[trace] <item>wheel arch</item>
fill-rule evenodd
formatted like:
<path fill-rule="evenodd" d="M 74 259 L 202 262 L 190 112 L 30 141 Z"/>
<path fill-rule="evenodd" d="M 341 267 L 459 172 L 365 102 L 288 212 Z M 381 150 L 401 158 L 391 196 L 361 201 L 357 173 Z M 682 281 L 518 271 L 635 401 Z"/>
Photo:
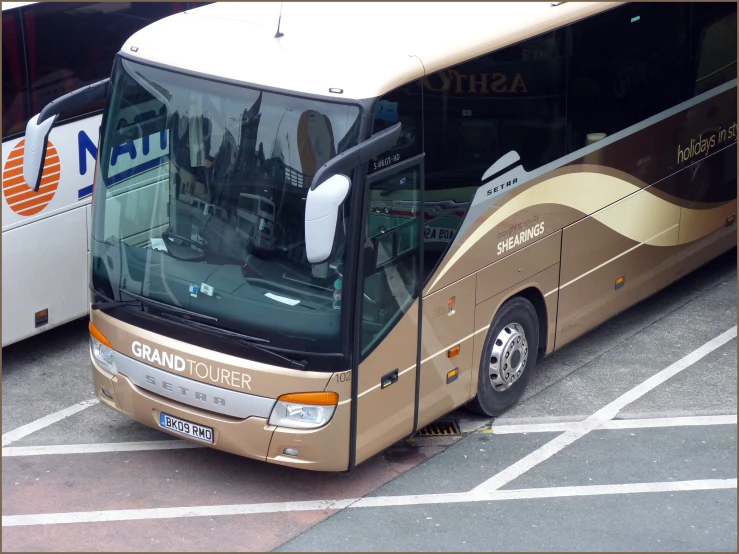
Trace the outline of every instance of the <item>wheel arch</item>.
<path fill-rule="evenodd" d="M 519 288 L 513 288 L 494 299 L 495 307 L 490 320 L 491 321 L 480 347 L 474 358 L 474 366 L 471 391 L 473 393 L 471 399 L 465 404 L 467 409 L 475 413 L 489 417 L 491 413 L 488 408 L 483 408 L 484 402 L 478 395 L 483 364 L 483 360 L 496 318 L 506 304 L 519 299 L 526 300 L 533 308 L 536 314 L 536 323 L 538 327 L 538 342 L 536 346 L 537 358 L 541 357 L 547 351 L 548 329 L 548 312 L 544 295 L 536 282 L 521 283 Z M 524 386 L 530 375 L 530 369 L 523 381 Z M 510 408 L 500 408 L 499 415 Z M 533 345 L 529 344 L 530 348 L 533 351 Z"/>
<path fill-rule="evenodd" d="M 538 342 L 537 348 L 542 355 L 547 351 L 548 323 L 548 315 L 546 303 L 543 294 L 540 289 L 535 286 L 531 285 L 513 294 L 504 300 L 501 305 L 516 297 L 522 297 L 532 304 L 537 314 L 539 331 Z"/>

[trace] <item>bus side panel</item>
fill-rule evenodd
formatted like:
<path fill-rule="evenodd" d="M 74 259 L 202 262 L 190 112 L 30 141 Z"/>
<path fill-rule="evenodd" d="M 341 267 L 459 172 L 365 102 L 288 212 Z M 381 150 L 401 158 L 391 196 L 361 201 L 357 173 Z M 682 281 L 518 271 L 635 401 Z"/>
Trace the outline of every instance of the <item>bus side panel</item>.
<path fill-rule="evenodd" d="M 676 256 L 680 218 L 680 207 L 648 187 L 564 229 L 562 245 L 561 278 L 556 348 L 560 347 L 631 305 L 659 290 L 676 278 Z M 616 281 L 623 277 L 623 284 Z"/>
<path fill-rule="evenodd" d="M 736 244 L 736 224 L 727 225 L 729 216 L 736 214 L 737 202 L 737 131 L 736 120 L 736 88 L 729 93 L 696 106 L 698 116 L 691 130 L 693 135 L 708 136 L 716 151 L 699 154 L 699 160 L 678 175 L 672 192 L 686 201 L 681 208 L 680 231 L 680 247 L 677 258 L 679 276 L 688 273 Z M 681 152 L 684 159 L 686 150 L 691 151 L 685 147 Z"/>
<path fill-rule="evenodd" d="M 478 273 L 476 300 L 478 304 L 536 274 L 560 261 L 561 231 L 556 231 L 550 235 L 506 257 L 495 262 Z"/>
<path fill-rule="evenodd" d="M 85 315 L 88 310 L 87 267 L 89 206 L 97 151 L 97 140 L 100 115 L 52 128 L 49 139 L 57 156 L 47 155 L 42 186 L 37 192 L 30 190 L 22 176 L 23 138 L 3 142 L 2 258 L 3 264 L 3 347 Z M 49 308 L 49 324 L 35 328 L 34 313 L 45 308 Z"/>
<path fill-rule="evenodd" d="M 727 226 L 724 224 L 720 229 L 703 238 L 680 247 L 677 254 L 678 272 L 680 276 L 686 275 L 732 248 L 737 247 L 737 228 L 735 225 Z M 736 213 L 736 205 L 734 202 L 733 213 Z"/>
<path fill-rule="evenodd" d="M 560 265 L 557 263 L 478 304 L 475 309 L 475 329 L 473 357 L 473 367 L 470 398 L 476 396 L 482 352 L 487 333 L 495 315 L 505 301 L 526 289 L 535 288 L 544 297 L 546 312 L 547 329 L 546 352 L 552 351 L 554 344 L 557 315 L 557 306 L 558 298 L 557 287 L 559 283 Z"/>
<path fill-rule="evenodd" d="M 448 413 L 469 400 L 472 365 L 474 310 L 477 275 L 474 274 L 424 299 L 423 306 L 421 352 L 420 390 L 417 428 L 421 428 L 436 419 Z M 460 353 L 453 357 L 449 357 L 446 352 L 455 345 L 460 345 Z M 458 375 L 448 378 L 449 372 L 458 369 Z M 448 306 L 451 301 L 454 307 Z"/>
<path fill-rule="evenodd" d="M 685 275 L 737 245 L 737 228 L 735 224 L 727 226 L 725 222 L 727 217 L 723 217 L 719 228 L 702 238 L 680 246 L 677 254 L 678 272 L 679 276 Z M 736 213 L 736 201 L 725 207 L 729 215 Z"/>
<path fill-rule="evenodd" d="M 356 458 L 354 463 L 358 464 L 410 434 L 413 428 L 415 405 L 417 345 L 419 322 L 419 302 L 415 301 L 388 334 L 358 367 L 358 378 Z M 397 370 L 397 381 L 384 388 L 381 385 L 383 377 Z"/>
<path fill-rule="evenodd" d="M 86 212 L 84 206 L 37 222 L 4 232 L 2 254 L 3 326 L 2 347 L 85 315 L 88 311 L 87 278 L 87 250 L 83 241 L 87 231 Z M 48 324 L 35 328 L 35 313 L 48 308 Z"/>

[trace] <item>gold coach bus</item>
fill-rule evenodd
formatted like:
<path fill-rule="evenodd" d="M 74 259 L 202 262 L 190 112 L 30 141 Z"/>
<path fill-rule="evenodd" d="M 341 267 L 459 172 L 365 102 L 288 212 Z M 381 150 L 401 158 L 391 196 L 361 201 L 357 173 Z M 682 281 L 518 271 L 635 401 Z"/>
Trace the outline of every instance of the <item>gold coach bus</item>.
<path fill-rule="evenodd" d="M 502 3 L 214 4 L 168 17 L 137 32 L 121 48 L 108 79 L 53 101 L 27 125 L 24 172 L 28 184 L 42 181 L 45 138 L 59 113 L 105 97 L 91 217 L 90 304 L 91 361 L 95 392 L 103 404 L 139 422 L 178 437 L 254 459 L 313 470 L 346 471 L 460 406 L 494 417 L 518 402 L 538 360 L 736 245 L 736 3 Z M 268 255 L 254 255 L 237 228 L 239 199 L 247 194 L 270 201 L 274 247 Z"/>

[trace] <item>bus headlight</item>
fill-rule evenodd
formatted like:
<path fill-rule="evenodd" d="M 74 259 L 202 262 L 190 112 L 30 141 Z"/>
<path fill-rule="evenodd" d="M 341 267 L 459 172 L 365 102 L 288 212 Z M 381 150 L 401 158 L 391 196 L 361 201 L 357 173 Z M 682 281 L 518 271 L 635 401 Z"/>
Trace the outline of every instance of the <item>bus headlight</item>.
<path fill-rule="evenodd" d="M 315 392 L 313 393 L 298 393 L 283 395 L 277 399 L 269 419 L 269 424 L 282 427 L 301 429 L 311 429 L 320 427 L 328 423 L 334 414 L 338 400 L 338 394 L 334 392 Z"/>
<path fill-rule="evenodd" d="M 104 369 L 113 374 L 117 374 L 117 369 L 113 357 L 113 350 L 110 343 L 104 335 L 90 322 L 89 327 L 90 331 L 91 351 L 94 358 Z"/>

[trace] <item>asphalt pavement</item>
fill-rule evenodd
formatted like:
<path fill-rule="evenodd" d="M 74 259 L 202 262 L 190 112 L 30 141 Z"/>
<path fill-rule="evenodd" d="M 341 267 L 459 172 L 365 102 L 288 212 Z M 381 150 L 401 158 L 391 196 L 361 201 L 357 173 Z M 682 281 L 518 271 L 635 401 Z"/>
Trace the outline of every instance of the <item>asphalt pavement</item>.
<path fill-rule="evenodd" d="M 3 350 L 3 549 L 16 551 L 61 550 L 128 551 L 358 551 L 625 550 L 736 551 L 737 277 L 736 249 L 621 314 L 538 364 L 524 400 L 495 422 L 460 410 L 454 413 L 463 432 L 459 437 L 411 439 L 375 456 L 350 474 L 317 474 L 270 465 L 187 444 L 129 420 L 93 402 L 86 322 L 81 320 Z"/>

